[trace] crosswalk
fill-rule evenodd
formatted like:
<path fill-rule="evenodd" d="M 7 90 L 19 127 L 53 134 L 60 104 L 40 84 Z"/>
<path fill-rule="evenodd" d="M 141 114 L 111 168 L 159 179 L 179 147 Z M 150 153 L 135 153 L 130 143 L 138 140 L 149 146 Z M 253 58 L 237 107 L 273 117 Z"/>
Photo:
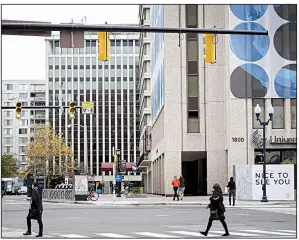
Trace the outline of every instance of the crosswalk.
<path fill-rule="evenodd" d="M 63 233 L 45 233 L 43 237 L 50 238 L 67 238 L 76 239 L 97 238 L 114 239 L 155 238 L 166 239 L 185 238 L 218 238 L 224 233 L 223 229 L 219 230 L 211 230 L 207 237 L 203 236 L 199 232 L 193 231 L 181 230 L 158 232 L 142 231 L 138 232 L 118 233 L 112 233 L 107 232 L 95 233 L 84 234 L 70 233 L 69 234 Z M 296 230 L 267 230 L 269 231 L 258 229 L 249 229 L 243 230 L 239 229 L 237 230 L 230 231 L 230 237 L 247 238 L 296 238 Z M 25 229 L 15 229 L 2 227 L 2 238 L 28 238 L 28 236 L 23 236 Z M 37 233 L 33 231 L 32 235 L 37 235 Z"/>

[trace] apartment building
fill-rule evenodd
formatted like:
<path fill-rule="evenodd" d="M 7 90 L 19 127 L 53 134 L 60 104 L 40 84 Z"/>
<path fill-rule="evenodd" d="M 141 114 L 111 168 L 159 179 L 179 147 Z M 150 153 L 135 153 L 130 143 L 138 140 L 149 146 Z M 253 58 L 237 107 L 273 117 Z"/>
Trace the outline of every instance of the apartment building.
<path fill-rule="evenodd" d="M 15 109 L 7 109 L 2 111 L 2 153 L 12 153 L 18 160 L 20 170 L 24 171 L 27 167 L 27 159 L 24 152 L 24 147 L 27 146 L 31 134 L 33 134 L 35 124 L 45 124 L 47 117 L 47 109 L 22 109 L 21 119 L 16 119 L 15 114 Z M 34 80 L 30 81 L 20 80 L 2 80 L 2 106 L 7 106 L 14 107 L 17 101 L 21 102 L 23 106 L 46 106 L 46 86 L 45 81 L 40 81 Z"/>

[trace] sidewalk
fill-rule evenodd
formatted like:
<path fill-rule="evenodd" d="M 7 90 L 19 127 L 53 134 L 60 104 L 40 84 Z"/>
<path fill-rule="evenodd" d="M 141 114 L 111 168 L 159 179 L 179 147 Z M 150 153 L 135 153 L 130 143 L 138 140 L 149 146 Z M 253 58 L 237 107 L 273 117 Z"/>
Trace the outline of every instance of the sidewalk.
<path fill-rule="evenodd" d="M 209 196 L 188 196 L 183 199 L 183 201 L 173 201 L 172 197 L 167 197 L 149 194 L 145 194 L 146 198 L 127 198 L 123 195 L 114 199 L 112 194 L 106 194 L 102 195 L 99 195 L 99 199 L 96 201 L 76 201 L 72 203 L 79 204 L 91 204 L 100 206 L 123 205 L 141 206 L 140 205 L 147 206 L 145 205 L 151 206 L 155 205 L 176 206 L 191 206 L 193 205 L 205 207 L 209 204 Z M 296 207 L 296 201 L 271 201 L 264 203 L 257 201 L 246 201 L 236 200 L 236 206 L 231 206 L 233 207 L 256 208 L 263 207 L 267 204 L 267 207 Z M 224 196 L 224 203 L 226 207 L 230 207 L 229 205 L 228 196 Z"/>

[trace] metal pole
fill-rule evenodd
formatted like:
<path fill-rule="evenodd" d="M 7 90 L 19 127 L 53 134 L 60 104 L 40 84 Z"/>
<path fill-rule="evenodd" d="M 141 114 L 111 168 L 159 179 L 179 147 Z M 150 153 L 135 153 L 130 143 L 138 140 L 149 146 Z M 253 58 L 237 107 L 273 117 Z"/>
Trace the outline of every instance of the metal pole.
<path fill-rule="evenodd" d="M 88 164 L 87 148 L 87 125 L 84 125 L 84 169 L 87 174 L 88 174 L 88 167 L 87 162 Z"/>
<path fill-rule="evenodd" d="M 115 149 L 114 145 L 112 149 L 113 159 L 113 201 L 115 201 L 116 197 L 115 191 L 116 181 L 116 173 L 115 169 L 116 165 L 114 159 L 115 161 Z"/>
<path fill-rule="evenodd" d="M 263 166 L 263 181 L 264 179 L 263 188 L 263 196 L 261 202 L 268 202 L 268 200 L 266 194 L 266 122 L 263 122 L 262 127 L 263 125 L 263 159 L 264 157 Z"/>
<path fill-rule="evenodd" d="M 213 28 L 211 29 L 189 28 L 181 28 L 159 27 L 136 26 L 132 25 L 96 25 L 74 24 L 60 24 L 38 23 L 14 23 L 2 21 L 2 34 L 11 34 L 12 30 L 18 31 L 23 33 L 27 32 L 46 31 L 60 31 L 64 30 L 73 31 L 83 31 L 106 32 L 146 32 L 169 33 L 205 33 L 222 34 L 261 35 L 268 35 L 268 31 L 239 30 L 231 30 L 217 29 Z"/>
<path fill-rule="evenodd" d="M 36 182 L 36 158 L 34 158 L 34 182 Z"/>

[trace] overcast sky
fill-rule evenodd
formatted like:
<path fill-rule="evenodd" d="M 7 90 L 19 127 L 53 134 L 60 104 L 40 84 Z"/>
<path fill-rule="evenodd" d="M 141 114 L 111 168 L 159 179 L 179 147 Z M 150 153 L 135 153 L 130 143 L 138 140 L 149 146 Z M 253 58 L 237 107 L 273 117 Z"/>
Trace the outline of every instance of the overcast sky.
<path fill-rule="evenodd" d="M 70 22 L 72 18 L 76 22 L 80 22 L 86 15 L 86 24 L 103 24 L 107 21 L 110 24 L 121 24 L 138 23 L 138 5 L 52 5 L 2 5 L 2 19 L 17 20 L 48 21 L 54 23 Z M 2 80 L 44 80 L 46 77 L 46 64 L 45 60 L 46 56 L 45 45 L 45 41 L 43 37 L 27 37 L 3 35 L 2 38 Z"/>

